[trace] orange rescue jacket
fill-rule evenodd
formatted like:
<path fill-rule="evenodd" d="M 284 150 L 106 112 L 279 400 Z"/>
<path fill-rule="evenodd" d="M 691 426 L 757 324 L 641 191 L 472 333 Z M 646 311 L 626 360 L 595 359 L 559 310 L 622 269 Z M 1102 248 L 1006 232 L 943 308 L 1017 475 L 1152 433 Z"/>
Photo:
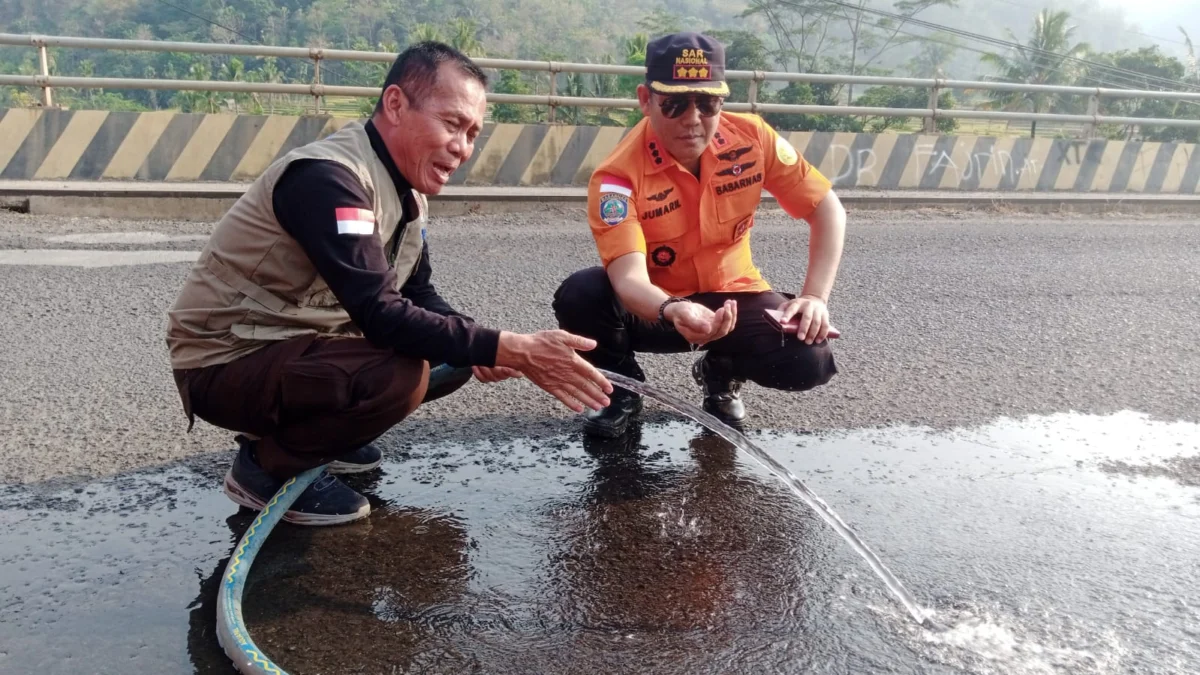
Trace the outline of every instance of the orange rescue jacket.
<path fill-rule="evenodd" d="M 645 253 L 651 282 L 671 295 L 684 296 L 704 292 L 770 291 L 770 287 L 752 261 L 750 236 L 764 188 L 770 192 L 788 214 L 799 219 L 809 216 L 831 190 L 831 182 L 807 162 L 758 115 L 722 112 L 716 135 L 702 156 L 699 180 L 666 154 L 645 118 L 634 127 L 593 173 L 588 188 L 588 220 L 603 266 L 631 252 Z"/>

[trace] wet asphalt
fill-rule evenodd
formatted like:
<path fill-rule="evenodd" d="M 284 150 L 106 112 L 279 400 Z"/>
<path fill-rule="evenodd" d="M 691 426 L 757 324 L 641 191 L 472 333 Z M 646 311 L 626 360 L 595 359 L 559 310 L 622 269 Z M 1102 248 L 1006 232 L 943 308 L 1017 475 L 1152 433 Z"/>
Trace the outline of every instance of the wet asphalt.
<path fill-rule="evenodd" d="M 1141 216 L 1014 216 L 926 212 L 852 214 L 843 266 L 831 309 L 844 338 L 834 344 L 840 373 L 826 388 L 788 395 L 747 385 L 752 438 L 823 497 L 950 631 L 934 634 L 917 629 L 845 543 L 765 471 L 689 421 L 651 405 L 642 427 L 624 443 L 596 444 L 579 437 L 575 416 L 525 382 L 474 385 L 426 407 L 380 440 L 388 455 L 383 471 L 354 479 L 376 506 L 368 522 L 323 531 L 281 527 L 260 557 L 247 592 L 247 618 L 256 640 L 291 672 L 1022 672 L 1185 672 L 1200 669 L 1200 597 L 1194 589 L 1200 550 L 1200 366 L 1195 336 L 1200 324 L 1200 220 Z M 230 672 L 211 633 L 216 578 L 248 521 L 217 488 L 233 444 L 228 434 L 202 424 L 186 435 L 160 337 L 165 312 L 186 272 L 186 262 L 103 267 L 0 264 L 6 310 L 0 328 L 0 590 L 0 672 Z M 431 229 L 436 282 L 452 303 L 492 326 L 525 331 L 554 327 L 548 300 L 561 278 L 596 259 L 577 213 L 559 206 L 540 213 L 444 219 Z M 200 247 L 206 224 L 42 218 L 0 213 L 0 250 L 19 261 L 20 250 L 193 251 Z M 798 289 L 807 256 L 805 226 L 765 214 L 755 232 L 756 259 L 777 287 Z M 687 355 L 645 358 L 650 381 L 695 399 Z"/>

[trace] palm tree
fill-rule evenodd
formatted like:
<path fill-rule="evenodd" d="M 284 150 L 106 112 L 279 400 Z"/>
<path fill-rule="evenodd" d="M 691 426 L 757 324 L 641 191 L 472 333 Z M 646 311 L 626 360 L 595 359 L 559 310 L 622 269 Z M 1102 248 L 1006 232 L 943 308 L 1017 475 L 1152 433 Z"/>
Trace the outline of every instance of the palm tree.
<path fill-rule="evenodd" d="M 220 93 L 213 91 L 198 91 L 180 92 L 176 97 L 186 112 L 197 112 L 216 113 L 220 107 Z M 193 62 L 188 69 L 189 79 L 206 81 L 211 79 L 211 69 L 204 62 Z"/>
<path fill-rule="evenodd" d="M 1196 50 L 1190 36 L 1182 26 L 1177 27 L 1184 38 L 1187 51 L 1187 57 L 1185 61 L 1186 71 L 1185 79 L 1194 83 L 1200 83 L 1200 64 L 1197 60 Z"/>
<path fill-rule="evenodd" d="M 1086 56 L 1090 49 L 1089 44 L 1082 42 L 1070 44 L 1077 27 L 1066 24 L 1070 18 L 1069 12 L 1044 9 L 1035 17 L 1032 34 L 1025 45 L 1015 44 L 1009 57 L 989 52 L 980 58 L 983 62 L 995 66 L 1001 73 L 996 79 L 1006 82 L 1045 85 L 1054 85 L 1072 82 L 1080 69 L 1074 60 Z M 995 104 L 1006 110 L 1029 109 L 1034 113 L 1049 112 L 1062 104 L 1061 96 L 1039 92 L 991 92 L 989 96 Z M 1031 124 L 1031 137 L 1036 135 L 1036 121 Z M 1010 30 L 1009 37 L 1014 44 L 1020 42 Z"/>
<path fill-rule="evenodd" d="M 441 30 L 435 25 L 428 23 L 421 23 L 413 26 L 409 34 L 410 41 L 415 44 L 416 43 L 431 41 L 442 41 Z"/>
<path fill-rule="evenodd" d="M 265 57 L 258 71 L 259 81 L 271 84 L 283 83 L 283 74 L 278 67 L 278 62 L 276 57 Z M 268 110 L 269 114 L 274 114 L 275 110 L 274 106 L 276 94 L 266 94 Z"/>
<path fill-rule="evenodd" d="M 223 64 L 220 70 L 220 78 L 227 81 L 240 82 L 245 80 L 246 72 L 245 66 L 243 61 L 235 57 L 228 62 Z M 246 96 L 245 94 L 235 93 L 231 93 L 228 100 L 232 102 L 235 113 L 240 112 L 240 103 Z"/>
<path fill-rule="evenodd" d="M 479 57 L 484 56 L 484 51 L 481 43 L 477 36 L 479 31 L 478 24 L 472 19 L 459 17 L 450 22 L 449 33 L 449 44 L 456 49 L 470 57 Z"/>

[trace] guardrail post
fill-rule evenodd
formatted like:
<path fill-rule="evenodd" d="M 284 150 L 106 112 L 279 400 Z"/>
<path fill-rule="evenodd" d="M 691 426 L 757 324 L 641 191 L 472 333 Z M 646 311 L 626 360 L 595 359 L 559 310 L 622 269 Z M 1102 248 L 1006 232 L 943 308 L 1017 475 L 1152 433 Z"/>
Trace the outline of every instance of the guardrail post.
<path fill-rule="evenodd" d="M 553 62 L 548 62 L 549 78 L 549 92 L 550 102 L 548 112 L 548 123 L 554 124 L 556 120 L 556 111 L 557 107 L 554 101 L 557 91 L 557 86 L 558 68 L 557 64 Z"/>
<path fill-rule="evenodd" d="M 1096 138 L 1097 132 L 1097 127 L 1095 120 L 1099 113 L 1099 105 L 1100 101 L 1099 90 L 1089 97 L 1087 112 L 1086 114 L 1093 119 L 1084 125 L 1084 137 L 1090 140 Z"/>
<path fill-rule="evenodd" d="M 38 49 L 40 65 L 40 71 L 43 78 L 46 78 L 46 83 L 42 85 L 43 93 L 43 106 L 49 108 L 53 106 L 53 100 L 51 87 L 48 81 L 50 75 L 49 66 L 48 50 L 45 41 L 39 38 L 35 38 L 34 41 Z"/>
<path fill-rule="evenodd" d="M 764 76 L 763 71 L 754 71 L 754 77 L 750 82 L 748 93 L 748 102 L 750 106 L 752 114 L 757 114 L 757 98 L 759 83 Z"/>
<path fill-rule="evenodd" d="M 313 84 L 316 86 L 321 84 L 321 62 L 323 54 L 321 50 L 317 49 L 312 49 L 310 53 L 314 61 L 314 75 Z M 314 92 L 314 114 L 319 116 L 321 112 L 320 99 L 320 95 Z"/>
<path fill-rule="evenodd" d="M 936 133 L 936 122 L 941 88 L 940 84 L 941 80 L 935 80 L 935 84 L 931 87 L 928 102 L 930 113 L 923 121 L 923 132 L 927 134 L 932 134 Z"/>

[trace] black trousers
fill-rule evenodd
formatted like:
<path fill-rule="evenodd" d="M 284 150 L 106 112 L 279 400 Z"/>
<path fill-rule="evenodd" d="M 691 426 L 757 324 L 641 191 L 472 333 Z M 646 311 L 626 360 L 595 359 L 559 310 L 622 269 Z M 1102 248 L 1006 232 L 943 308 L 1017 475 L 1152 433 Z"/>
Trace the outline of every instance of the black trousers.
<path fill-rule="evenodd" d="M 764 318 L 763 309 L 776 309 L 790 297 L 776 292 L 751 292 L 747 293 L 703 293 L 690 296 L 689 300 L 716 310 L 730 297 L 738 302 L 737 324 L 729 335 L 702 347 L 715 355 L 728 356 L 735 378 L 776 390 L 805 391 L 827 383 L 837 372 L 829 342 L 809 345 L 791 335 L 784 336 Z M 596 340 L 597 348 L 579 354 L 594 366 L 639 379 L 643 376 L 635 358 L 636 353 L 677 353 L 691 351 L 691 346 L 672 326 L 644 321 L 622 307 L 604 268 L 594 267 L 575 272 L 561 284 L 554 295 L 553 309 L 561 329 Z"/>

